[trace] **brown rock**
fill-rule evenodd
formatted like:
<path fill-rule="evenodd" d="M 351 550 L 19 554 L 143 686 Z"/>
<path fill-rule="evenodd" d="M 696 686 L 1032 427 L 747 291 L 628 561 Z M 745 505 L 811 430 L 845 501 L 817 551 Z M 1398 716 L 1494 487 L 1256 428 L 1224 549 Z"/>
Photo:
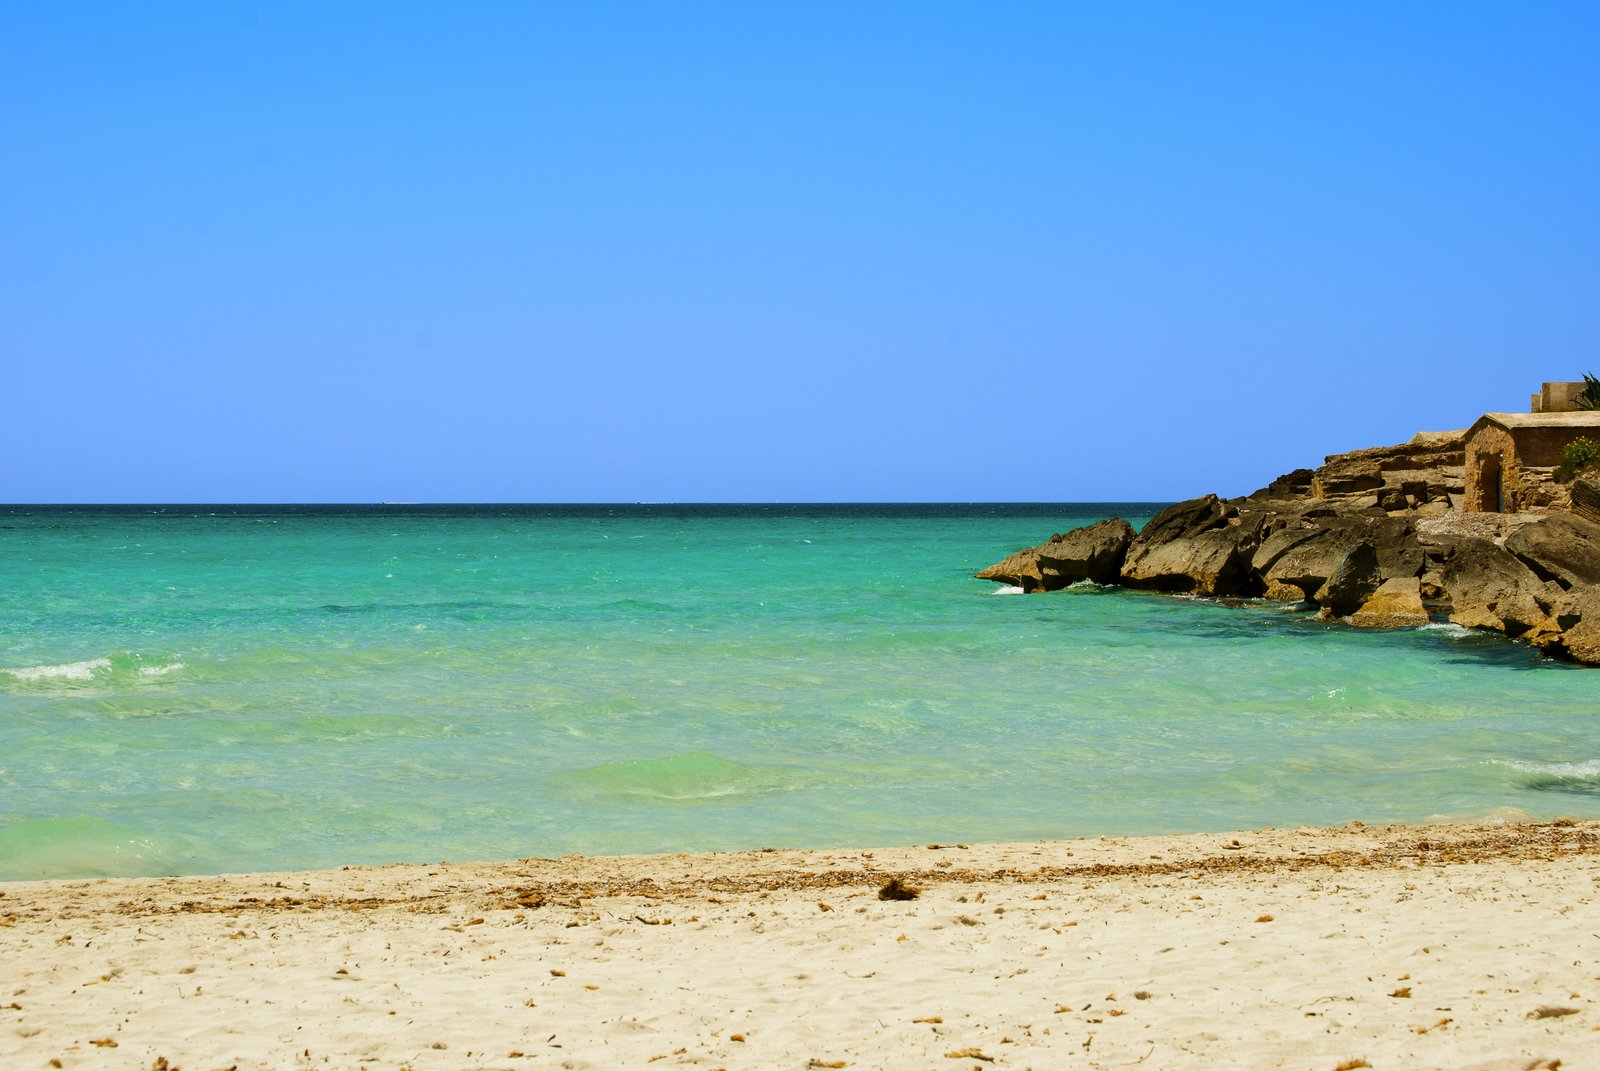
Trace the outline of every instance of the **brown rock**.
<path fill-rule="evenodd" d="M 1376 549 L 1369 542 L 1361 542 L 1345 551 L 1333 573 L 1313 597 L 1327 616 L 1346 617 L 1356 612 L 1376 591 L 1382 583 Z"/>
<path fill-rule="evenodd" d="M 1137 563 L 1124 565 L 1122 582 L 1130 587 L 1174 593 L 1186 593 L 1211 596 L 1248 594 L 1252 587 L 1248 565 L 1251 549 L 1248 533 L 1232 526 L 1204 532 L 1147 550 Z"/>
<path fill-rule="evenodd" d="M 1392 578 L 1384 581 L 1349 619 L 1349 623 L 1358 627 L 1382 628 L 1413 627 L 1429 622 L 1429 616 L 1423 604 L 1420 582 L 1417 578 Z"/>
<path fill-rule="evenodd" d="M 1026 594 L 1046 590 L 1038 559 L 1040 547 L 1036 546 L 1018 551 L 974 574 L 977 579 L 993 581 L 1022 588 Z"/>
<path fill-rule="evenodd" d="M 1086 579 L 1101 584 L 1111 584 L 1117 581 L 1127 551 L 1135 535 L 1132 525 L 1119 518 L 1111 518 L 1071 532 L 1040 547 L 1039 559 L 1041 570 L 1046 579 L 1058 579 L 1065 585 Z"/>
<path fill-rule="evenodd" d="M 1509 636 L 1533 639 L 1546 633 L 1561 631 L 1548 610 L 1561 593 L 1558 585 L 1548 585 L 1512 553 L 1489 540 L 1461 538 L 1451 548 L 1444 565 L 1442 581 L 1452 606 L 1451 621 L 1464 626 L 1495 629 Z"/>
<path fill-rule="evenodd" d="M 1600 523 L 1600 483 L 1593 479 L 1580 478 L 1572 481 L 1569 487 L 1569 492 L 1572 512 L 1585 519 Z"/>
<path fill-rule="evenodd" d="M 1572 513 L 1559 513 L 1548 515 L 1513 532 L 1505 541 L 1505 547 L 1544 580 L 1554 580 L 1563 588 L 1600 582 L 1600 524 Z"/>
<path fill-rule="evenodd" d="M 1562 632 L 1541 637 L 1536 643 L 1548 653 L 1569 658 L 1582 664 L 1600 665 L 1600 584 L 1589 584 L 1575 587 L 1563 595 L 1554 608 L 1553 616 Z"/>
<path fill-rule="evenodd" d="M 1312 482 L 1315 475 L 1312 469 L 1300 468 L 1279 477 L 1263 488 L 1248 496 L 1253 499 L 1290 499 L 1307 497 L 1311 494 Z"/>
<path fill-rule="evenodd" d="M 1053 591 L 1085 579 L 1103 584 L 1116 583 L 1128 547 L 1134 535 L 1131 525 L 1119 518 L 1112 518 L 1056 536 L 1044 544 L 1018 552 L 976 574 L 977 578 L 1020 586 L 1026 592 Z"/>
<path fill-rule="evenodd" d="M 1315 598 L 1336 572 L 1350 550 L 1363 543 L 1370 544 L 1377 557 L 1377 583 L 1392 577 L 1415 577 L 1422 571 L 1423 553 L 1409 524 L 1401 518 L 1311 510 L 1286 522 L 1263 541 L 1253 556 L 1252 565 L 1269 597 L 1292 598 L 1291 591 L 1299 590 L 1301 598 Z M 1359 603 L 1344 612 L 1349 613 L 1359 608 Z"/>
<path fill-rule="evenodd" d="M 1318 470 L 1313 492 L 1319 498 L 1377 490 L 1385 486 L 1385 481 L 1375 463 L 1362 460 L 1354 460 L 1327 466 Z"/>
<path fill-rule="evenodd" d="M 1241 516 L 1239 510 L 1210 495 L 1172 506 L 1151 520 L 1132 542 L 1121 570 L 1121 583 L 1134 588 L 1203 595 L 1244 595 L 1259 590 L 1248 565 L 1262 537 L 1267 514 L 1254 511 Z"/>
<path fill-rule="evenodd" d="M 1307 596 L 1304 590 L 1294 585 L 1280 582 L 1269 582 L 1264 585 L 1261 598 L 1282 602 L 1302 602 L 1307 601 Z"/>
<path fill-rule="evenodd" d="M 1344 549 L 1337 535 L 1326 527 L 1310 523 L 1294 525 L 1280 529 L 1267 538 L 1253 556 L 1252 566 L 1261 579 L 1269 596 L 1282 599 L 1308 599 L 1321 587 L 1336 568 Z"/>
<path fill-rule="evenodd" d="M 1362 502 L 1377 501 L 1387 509 L 1402 509 L 1412 505 L 1446 495 L 1451 487 L 1460 485 L 1464 476 L 1465 453 L 1465 430 L 1433 433 L 1419 433 L 1406 443 L 1330 455 L 1314 473 L 1311 490 L 1313 497 L 1335 499 L 1346 497 Z"/>
<path fill-rule="evenodd" d="M 1129 559 L 1135 559 L 1147 549 L 1226 524 L 1228 508 L 1214 493 L 1203 496 L 1175 504 L 1155 516 L 1141 529 L 1129 550 Z"/>

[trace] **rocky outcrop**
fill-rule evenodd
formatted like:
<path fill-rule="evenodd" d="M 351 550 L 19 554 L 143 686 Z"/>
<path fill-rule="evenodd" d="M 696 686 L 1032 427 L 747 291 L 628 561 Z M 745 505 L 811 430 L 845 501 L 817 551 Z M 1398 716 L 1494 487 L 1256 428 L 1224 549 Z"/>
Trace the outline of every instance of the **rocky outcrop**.
<path fill-rule="evenodd" d="M 1214 596 L 1249 594 L 1252 583 L 1248 565 L 1261 536 L 1262 516 L 1241 517 L 1239 509 L 1223 504 L 1214 494 L 1172 506 L 1151 520 L 1131 544 L 1121 571 L 1121 583 L 1131 587 L 1168 592 Z"/>
<path fill-rule="evenodd" d="M 1066 534 L 1041 549 L 1040 566 L 1044 577 L 1061 581 L 1065 584 L 1086 580 L 1101 584 L 1115 583 L 1119 577 L 1127 551 L 1135 535 L 1132 525 L 1119 518 L 1113 518 Z"/>
<path fill-rule="evenodd" d="M 1381 576 L 1418 576 L 1424 555 L 1408 522 L 1382 515 L 1360 514 L 1349 515 L 1314 509 L 1285 517 L 1278 528 L 1260 546 L 1251 562 L 1266 597 L 1286 601 L 1308 599 L 1324 604 L 1318 594 L 1336 573 L 1348 550 L 1359 544 L 1370 544 L 1378 559 Z"/>
<path fill-rule="evenodd" d="M 1237 530 L 1224 527 L 1198 533 L 1180 540 L 1144 548 L 1137 563 L 1125 568 L 1122 579 L 1127 586 L 1171 593 L 1184 593 L 1211 596 L 1247 594 L 1249 548 L 1247 536 L 1243 540 Z"/>
<path fill-rule="evenodd" d="M 1170 506 L 1136 533 L 1121 520 L 1103 521 L 1017 553 L 976 575 L 1036 591 L 1053 591 L 1082 579 L 1160 592 L 1217 597 L 1252 597 L 1310 603 L 1323 617 L 1361 627 L 1413 627 L 1438 618 L 1503 633 L 1574 661 L 1600 665 L 1600 486 L 1576 482 L 1571 493 L 1572 510 L 1514 515 L 1467 513 L 1456 507 L 1463 490 L 1462 432 L 1420 434 L 1405 444 L 1331 456 L 1318 469 L 1296 469 L 1249 496 L 1228 501 L 1211 494 Z"/>
<path fill-rule="evenodd" d="M 1389 512 L 1423 509 L 1441 513 L 1464 495 L 1465 477 L 1465 430 L 1433 433 L 1423 431 L 1404 444 L 1366 449 L 1328 457 L 1323 465 L 1314 471 L 1309 490 L 1310 497 L 1335 501 L 1347 506 L 1371 506 Z"/>
<path fill-rule="evenodd" d="M 1118 580 L 1125 556 L 1135 534 L 1130 524 L 1118 518 L 1111 518 L 1089 526 L 1054 536 L 1044 544 L 1020 551 L 975 575 L 980 579 L 992 580 L 1023 588 L 1024 592 L 1053 591 L 1083 580 L 1104 584 L 1114 583 Z"/>

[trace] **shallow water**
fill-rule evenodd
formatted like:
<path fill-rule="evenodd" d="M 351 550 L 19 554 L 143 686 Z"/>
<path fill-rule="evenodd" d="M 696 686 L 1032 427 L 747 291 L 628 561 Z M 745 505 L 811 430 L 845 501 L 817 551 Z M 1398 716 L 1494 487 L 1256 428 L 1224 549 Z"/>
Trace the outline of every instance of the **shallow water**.
<path fill-rule="evenodd" d="M 1511 814 L 1600 817 L 1600 674 L 1546 661 L 1527 648 L 1446 626 L 1376 633 L 1327 625 L 1274 604 L 1240 607 L 1088 587 L 1046 596 L 1011 596 L 969 574 L 1012 550 L 1115 512 L 1140 525 L 1156 505 L 1001 506 L 0 508 L 0 878 L 209 872 L 554 854 L 1018 839 Z"/>

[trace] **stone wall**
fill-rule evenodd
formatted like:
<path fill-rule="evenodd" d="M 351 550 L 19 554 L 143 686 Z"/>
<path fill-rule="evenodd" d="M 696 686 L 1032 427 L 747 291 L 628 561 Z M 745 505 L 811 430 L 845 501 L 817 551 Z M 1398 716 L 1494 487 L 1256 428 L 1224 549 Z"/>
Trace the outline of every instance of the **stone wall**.
<path fill-rule="evenodd" d="M 1514 429 L 1512 433 L 1515 440 L 1520 463 L 1525 466 L 1539 466 L 1553 468 L 1561 464 L 1565 447 L 1581 435 L 1594 434 L 1595 428 L 1568 426 L 1551 427 L 1531 427 Z"/>

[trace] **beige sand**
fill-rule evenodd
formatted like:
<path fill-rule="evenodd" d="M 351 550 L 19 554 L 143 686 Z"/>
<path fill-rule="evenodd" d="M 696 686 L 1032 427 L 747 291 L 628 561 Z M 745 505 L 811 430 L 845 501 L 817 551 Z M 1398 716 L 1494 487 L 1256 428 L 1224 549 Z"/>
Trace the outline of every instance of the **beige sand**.
<path fill-rule="evenodd" d="M 0 1068 L 135 1068 L 759 1068 L 1459 1068 L 1600 1068 L 1600 824 L 1588 823 L 1275 831 L 1208 836 L 899 849 L 564 859 L 214 878 L 23 883 L 0 886 Z M 878 890 L 894 875 L 923 890 L 916 900 L 880 900 Z"/>

